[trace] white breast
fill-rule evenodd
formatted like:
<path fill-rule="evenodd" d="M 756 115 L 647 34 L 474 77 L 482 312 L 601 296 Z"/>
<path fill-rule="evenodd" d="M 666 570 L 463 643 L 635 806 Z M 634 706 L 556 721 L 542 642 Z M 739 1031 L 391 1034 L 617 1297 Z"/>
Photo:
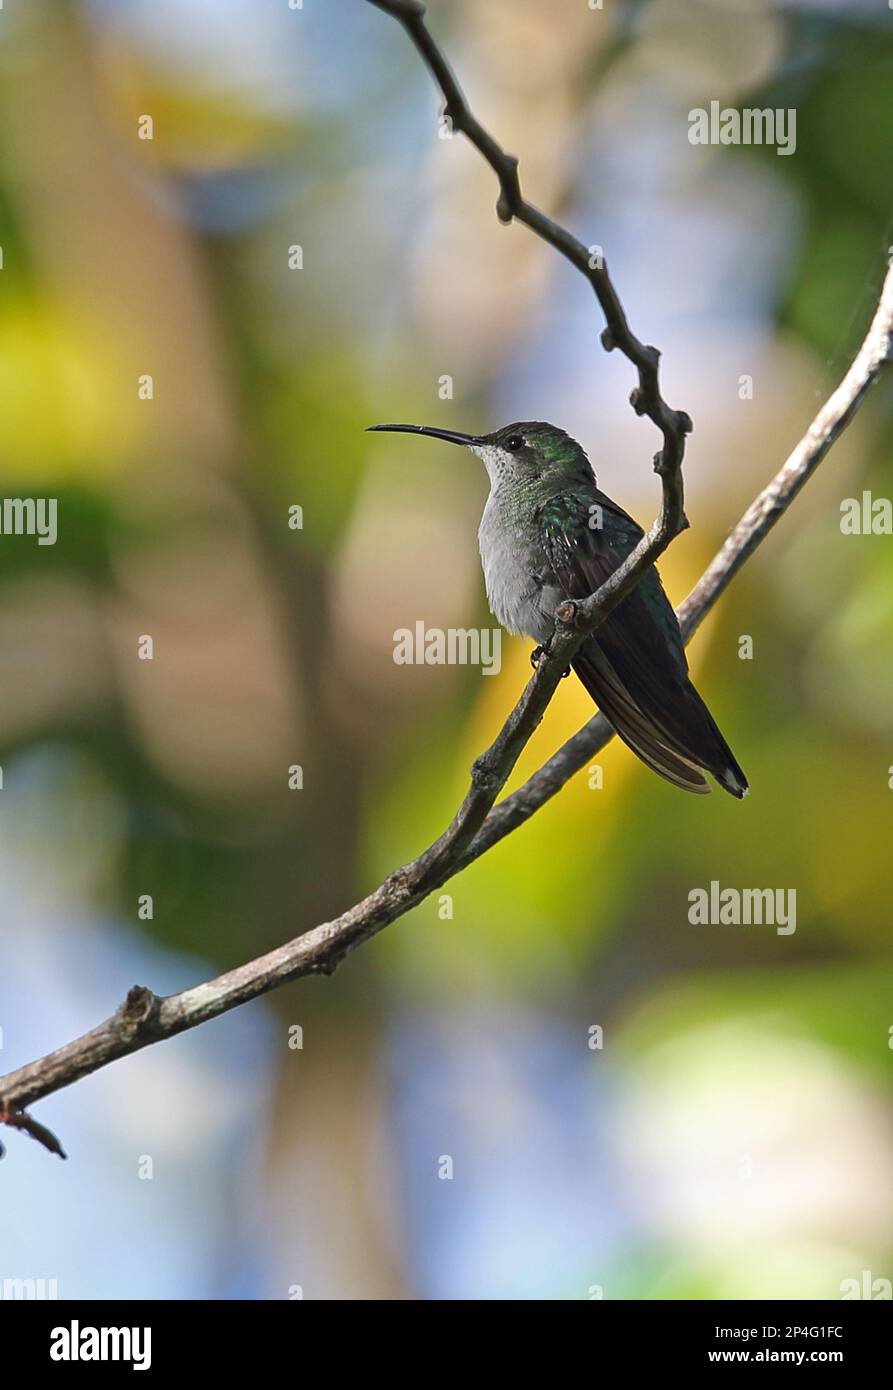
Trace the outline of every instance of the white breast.
<path fill-rule="evenodd" d="M 491 492 L 483 513 L 479 530 L 479 544 L 489 606 L 495 617 L 511 633 L 532 636 L 538 643 L 547 642 L 553 631 L 552 613 L 563 595 L 551 586 L 543 588 L 536 577 L 537 564 L 542 560 L 533 550 L 521 525 L 507 524 L 498 495 Z"/>

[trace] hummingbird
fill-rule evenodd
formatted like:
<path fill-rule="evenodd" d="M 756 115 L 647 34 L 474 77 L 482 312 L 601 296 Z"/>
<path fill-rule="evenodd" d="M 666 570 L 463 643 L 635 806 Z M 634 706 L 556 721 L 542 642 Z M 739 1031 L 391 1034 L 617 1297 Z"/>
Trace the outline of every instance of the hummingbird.
<path fill-rule="evenodd" d="M 549 652 L 555 629 L 554 610 L 565 600 L 583 600 L 595 591 L 635 548 L 645 532 L 621 507 L 599 490 L 591 464 L 581 445 L 559 427 L 540 421 L 510 423 L 490 434 L 473 435 L 436 427 L 404 424 L 379 424 L 369 429 L 427 436 L 467 448 L 483 462 L 491 485 L 479 528 L 479 544 L 488 602 L 493 615 L 510 633 L 532 637 L 537 644 L 530 658 L 534 667 Z M 652 770 L 680 789 L 701 794 L 711 791 L 705 772 L 736 799 L 747 794 L 748 781 L 691 680 L 679 625 L 654 565 L 579 647 L 571 662 L 575 674 L 622 741 Z"/>

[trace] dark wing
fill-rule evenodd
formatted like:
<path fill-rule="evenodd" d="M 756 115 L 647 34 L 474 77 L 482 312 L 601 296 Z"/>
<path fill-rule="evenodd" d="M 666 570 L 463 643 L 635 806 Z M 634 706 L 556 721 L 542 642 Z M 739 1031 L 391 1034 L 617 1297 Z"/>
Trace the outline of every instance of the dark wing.
<path fill-rule="evenodd" d="M 690 681 L 678 623 L 654 568 L 644 575 L 636 589 L 622 600 L 579 651 L 572 664 L 581 681 L 620 736 L 643 761 L 668 780 L 688 790 L 703 793 L 710 789 L 700 769 L 725 766 L 726 744 Z M 582 599 L 595 591 L 633 549 L 644 532 L 621 508 L 593 488 L 591 495 L 565 494 L 545 502 L 538 515 L 544 558 L 567 597 Z"/>

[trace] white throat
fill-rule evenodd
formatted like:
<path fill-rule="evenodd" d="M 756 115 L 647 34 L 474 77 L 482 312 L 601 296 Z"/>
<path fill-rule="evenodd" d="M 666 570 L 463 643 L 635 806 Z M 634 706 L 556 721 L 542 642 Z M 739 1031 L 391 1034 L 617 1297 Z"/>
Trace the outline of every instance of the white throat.
<path fill-rule="evenodd" d="M 506 450 L 496 445 L 490 444 L 469 445 L 470 450 L 484 463 L 489 479 L 492 492 L 496 491 L 503 480 L 511 470 L 513 463 L 512 455 Z"/>

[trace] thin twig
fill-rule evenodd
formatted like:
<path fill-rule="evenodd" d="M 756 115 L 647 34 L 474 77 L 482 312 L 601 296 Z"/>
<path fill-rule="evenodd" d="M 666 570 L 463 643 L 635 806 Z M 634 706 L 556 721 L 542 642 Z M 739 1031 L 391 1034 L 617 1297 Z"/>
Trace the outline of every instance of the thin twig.
<path fill-rule="evenodd" d="M 517 158 L 507 153 L 475 117 L 448 62 L 425 24 L 425 6 L 417 0 L 368 0 L 373 5 L 400 21 L 432 74 L 444 98 L 443 112 L 453 130 L 461 132 L 477 148 L 497 176 L 500 190 L 496 208 L 500 222 L 508 223 L 515 219 L 530 229 L 536 236 L 554 248 L 582 273 L 594 290 L 607 324 L 600 338 L 605 350 L 619 349 L 638 370 L 638 384 L 629 397 L 636 414 L 648 416 L 661 431 L 664 441 L 659 470 L 678 470 L 682 462 L 686 436 L 693 428 L 688 413 L 671 409 L 662 396 L 659 381 L 659 350 L 641 342 L 631 329 L 604 261 L 564 228 L 523 197 L 521 192 Z"/>
<path fill-rule="evenodd" d="M 54 1152 L 62 1152 L 54 1136 L 24 1113 L 29 1105 L 124 1056 L 210 1020 L 287 982 L 314 973 L 330 974 L 349 952 L 403 914 L 531 816 L 612 736 L 610 726 L 598 715 L 560 749 L 526 784 L 496 807 L 494 802 L 556 688 L 562 670 L 581 641 L 623 597 L 684 525 L 681 462 L 688 417 L 668 409 L 659 394 L 656 359 L 631 335 L 607 275 L 596 282 L 576 257 L 581 244 L 520 199 L 516 167 L 471 115 L 447 65 L 421 22 L 422 8 L 411 0 L 370 0 L 403 21 L 444 90 L 451 113 L 499 174 L 504 212 L 517 217 L 583 269 L 603 304 L 614 341 L 640 369 L 640 395 L 636 404 L 664 433 L 664 448 L 655 461 L 662 483 L 661 513 L 631 555 L 594 595 L 580 604 L 560 605 L 552 657 L 541 663 L 490 749 L 474 764 L 470 789 L 447 830 L 419 857 L 389 876 L 374 892 L 341 915 L 261 957 L 184 992 L 164 998 L 135 986 L 115 1015 L 71 1043 L 0 1078 L 0 1119 L 30 1132 Z M 778 475 L 750 507 L 679 612 L 686 639 L 785 510 L 852 417 L 890 355 L 893 342 L 893 269 L 889 270 L 871 329 L 847 376 L 820 412 Z"/>
<path fill-rule="evenodd" d="M 18 1129 L 32 1137 L 50 1152 L 56 1154 L 63 1159 L 67 1157 L 60 1142 L 54 1133 L 41 1123 L 25 1112 L 9 1107 L 5 1104 L 0 1104 L 0 1122 L 12 1128 Z M 4 1146 L 0 1142 L 0 1158 L 5 1154 Z"/>

